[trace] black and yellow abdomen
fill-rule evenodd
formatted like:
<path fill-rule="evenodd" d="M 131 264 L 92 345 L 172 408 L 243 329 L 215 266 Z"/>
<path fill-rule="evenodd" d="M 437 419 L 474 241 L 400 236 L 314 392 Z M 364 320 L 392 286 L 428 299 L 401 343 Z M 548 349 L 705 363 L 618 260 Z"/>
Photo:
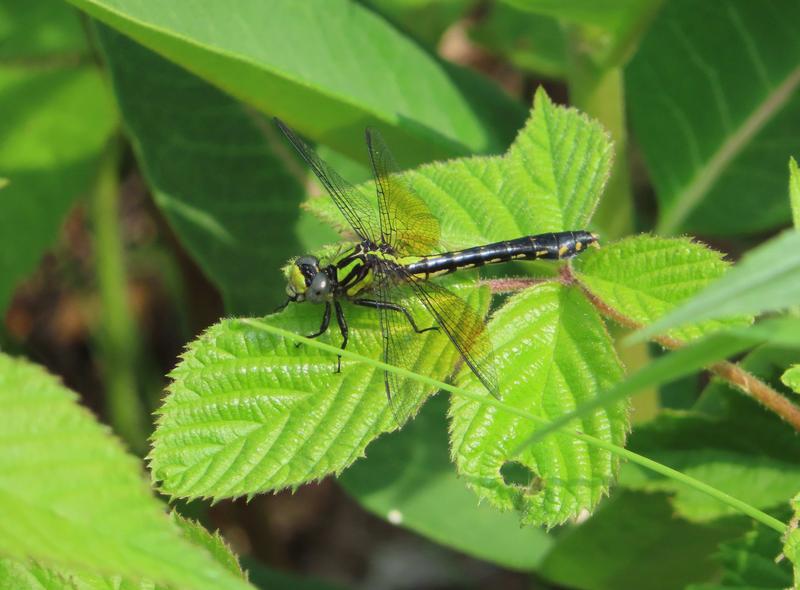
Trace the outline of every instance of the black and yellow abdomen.
<path fill-rule="evenodd" d="M 575 256 L 596 242 L 598 237 L 589 231 L 569 231 L 534 235 L 507 241 L 503 241 L 434 256 L 426 256 L 404 265 L 406 271 L 412 274 L 428 276 L 449 273 L 461 268 L 474 268 L 489 264 L 500 263 L 515 260 L 566 259 Z"/>

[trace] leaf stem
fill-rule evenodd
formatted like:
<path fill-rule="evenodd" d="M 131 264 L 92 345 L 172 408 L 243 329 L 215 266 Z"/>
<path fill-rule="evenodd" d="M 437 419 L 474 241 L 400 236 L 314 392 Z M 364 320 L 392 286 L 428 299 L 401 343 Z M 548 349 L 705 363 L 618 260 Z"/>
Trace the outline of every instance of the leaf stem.
<path fill-rule="evenodd" d="M 725 361 L 721 361 L 706 367 L 709 371 L 724 380 L 774 413 L 796 430 L 800 432 L 800 407 L 795 404 L 766 383 L 736 364 Z M 645 326 L 626 316 L 617 310 L 609 306 L 590 291 L 585 285 L 581 284 L 583 290 L 589 300 L 601 314 L 627 328 L 638 330 Z M 662 335 L 653 339 L 666 349 L 674 350 L 685 346 L 684 342 L 668 336 Z"/>
<path fill-rule="evenodd" d="M 122 249 L 118 202 L 119 187 L 118 182 L 119 146 L 115 137 L 104 154 L 96 186 L 90 198 L 89 210 L 93 228 L 95 265 L 101 306 L 100 325 L 97 330 L 98 351 L 102 367 L 102 376 L 106 387 L 108 417 L 113 428 L 127 443 L 134 452 L 141 454 L 146 453 L 148 429 L 145 418 L 145 411 L 137 392 L 136 375 L 139 341 L 127 294 L 127 283 Z"/>
<path fill-rule="evenodd" d="M 356 353 L 273 326 L 263 321 L 254 319 L 241 319 L 243 323 L 272 334 L 347 358 L 363 362 L 382 370 L 393 372 L 397 374 L 480 403 L 493 406 L 502 411 L 516 415 L 539 424 L 549 424 L 548 420 L 525 411 L 508 405 L 488 395 L 475 393 L 402 368 L 360 355 Z M 708 495 L 782 534 L 786 533 L 786 525 L 773 517 L 736 498 L 700 481 L 648 458 L 613 444 L 578 431 L 566 430 L 568 434 L 593 446 L 601 448 L 662 475 L 671 478 Z"/>

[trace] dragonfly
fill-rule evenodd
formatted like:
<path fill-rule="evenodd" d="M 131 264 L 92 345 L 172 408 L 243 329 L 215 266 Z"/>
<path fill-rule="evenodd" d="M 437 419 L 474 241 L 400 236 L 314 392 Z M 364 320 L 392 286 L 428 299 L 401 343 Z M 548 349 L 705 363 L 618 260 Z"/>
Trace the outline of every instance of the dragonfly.
<path fill-rule="evenodd" d="M 316 338 L 327 332 L 334 314 L 342 336 L 341 349 L 347 348 L 349 333 L 343 302 L 374 310 L 378 313 L 383 363 L 413 370 L 418 354 L 413 352 L 413 338 L 432 329 L 444 332 L 464 362 L 487 391 L 499 400 L 500 395 L 492 348 L 482 315 L 462 297 L 434 279 L 458 270 L 518 260 L 568 259 L 597 244 L 597 235 L 586 230 L 564 231 L 533 235 L 447 252 L 441 244 L 440 223 L 400 169 L 379 132 L 371 127 L 365 131 L 367 149 L 375 183 L 377 205 L 337 173 L 283 122 L 276 118 L 276 125 L 318 178 L 356 236 L 356 240 L 331 251 L 301 256 L 292 260 L 284 269 L 287 299 L 276 312 L 293 303 L 307 302 L 323 306 L 320 328 L 307 337 Z M 383 371 L 385 393 L 399 426 L 417 411 L 423 400 L 402 400 L 404 379 L 395 372 Z M 421 326 L 410 309 L 416 301 L 433 319 L 433 325 Z M 336 372 L 342 369 L 339 355 Z"/>

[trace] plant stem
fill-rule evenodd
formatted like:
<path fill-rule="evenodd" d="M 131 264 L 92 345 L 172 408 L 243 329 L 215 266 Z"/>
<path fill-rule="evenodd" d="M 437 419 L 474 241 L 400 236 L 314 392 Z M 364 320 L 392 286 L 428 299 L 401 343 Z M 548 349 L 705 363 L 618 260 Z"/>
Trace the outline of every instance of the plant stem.
<path fill-rule="evenodd" d="M 570 100 L 573 105 L 590 116 L 600 121 L 610 134 L 615 146 L 615 162 L 605 191 L 594 217 L 594 221 L 604 239 L 609 240 L 617 239 L 634 231 L 633 202 L 627 153 L 627 135 L 625 115 L 623 68 L 614 66 L 602 70 L 596 66 L 590 56 L 580 50 L 581 40 L 579 32 L 572 32 L 571 37 L 570 65 L 568 77 Z"/>
<path fill-rule="evenodd" d="M 389 371 L 394 373 L 480 403 L 493 406 L 503 411 L 517 415 L 538 424 L 549 424 L 548 420 L 509 405 L 488 395 L 475 393 L 416 373 L 412 371 L 363 356 L 357 353 L 302 336 L 255 319 L 241 319 L 242 323 L 278 336 L 347 358 L 363 362 L 382 370 Z M 593 446 L 601 448 L 662 475 L 671 478 L 708 495 L 754 519 L 782 534 L 786 532 L 786 525 L 780 521 L 748 504 L 692 477 L 650 459 L 618 446 L 578 431 L 567 429 L 566 433 Z"/>
<path fill-rule="evenodd" d="M 97 331 L 98 350 L 106 392 L 108 418 L 113 428 L 127 443 L 132 451 L 141 454 L 145 452 L 148 432 L 144 409 L 137 390 L 136 370 L 139 350 L 139 339 L 136 326 L 131 313 L 121 238 L 118 203 L 119 186 L 118 181 L 119 148 L 116 137 L 104 154 L 97 183 L 90 199 L 90 213 L 94 236 L 94 252 L 100 302 L 100 324 Z"/>
<path fill-rule="evenodd" d="M 770 386 L 739 366 L 733 363 L 723 361 L 709 365 L 708 370 L 756 401 L 779 417 L 800 432 L 800 407 L 795 404 Z M 644 327 L 641 323 L 635 321 L 609 306 L 589 291 L 585 286 L 581 285 L 589 301 L 604 315 L 624 327 L 633 330 L 638 330 Z M 684 347 L 684 342 L 668 336 L 660 336 L 653 339 L 665 348 L 672 350 Z"/>

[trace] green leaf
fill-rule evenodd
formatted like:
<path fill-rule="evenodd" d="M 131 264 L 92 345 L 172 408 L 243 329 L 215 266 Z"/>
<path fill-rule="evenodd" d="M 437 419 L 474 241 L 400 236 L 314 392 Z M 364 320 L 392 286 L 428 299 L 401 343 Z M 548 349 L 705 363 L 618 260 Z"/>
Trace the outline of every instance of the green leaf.
<path fill-rule="evenodd" d="M 31 65 L 45 63 L 52 65 L 59 63 L 63 67 L 87 56 L 87 47 L 85 35 L 76 11 L 63 2 L 51 0 L 6 0 L 0 7 L 0 61 L 21 60 Z"/>
<path fill-rule="evenodd" d="M 528 13 L 521 9 L 505 2 L 496 2 L 488 6 L 488 14 L 469 29 L 470 38 L 490 52 L 504 57 L 518 68 L 554 78 L 564 78 L 567 70 L 567 51 L 566 40 L 560 24 L 557 20 L 549 16 Z"/>
<path fill-rule="evenodd" d="M 800 521 L 800 493 L 792 499 L 791 505 L 793 512 L 792 526 L 784 541 L 783 554 L 793 563 L 793 568 L 794 588 L 797 588 L 800 583 L 800 530 L 797 523 Z"/>
<path fill-rule="evenodd" d="M 295 234 L 303 188 L 289 173 L 276 151 L 283 148 L 270 124 L 259 115 L 200 79 L 106 27 L 97 26 L 98 35 L 125 123 L 156 202 L 189 250 L 212 280 L 222 291 L 227 309 L 234 313 L 263 313 L 277 306 L 283 298 L 283 289 L 264 286 L 284 281 L 278 270 L 291 255 L 299 250 L 299 243 Z M 158 108 L 153 108 L 153 97 L 158 97 Z"/>
<path fill-rule="evenodd" d="M 196 546 L 204 548 L 214 559 L 218 563 L 231 573 L 240 578 L 246 578 L 238 559 L 227 543 L 218 532 L 211 533 L 199 523 L 184 517 L 174 511 L 169 515 L 180 530 L 184 538 Z"/>
<path fill-rule="evenodd" d="M 79 587 L 75 580 L 70 579 L 68 575 L 57 570 L 44 567 L 34 562 L 24 562 L 8 558 L 0 558 L 0 585 L 5 588 L 12 588 L 16 590 L 78 590 Z M 124 584 L 119 590 L 134 590 L 135 586 Z"/>
<path fill-rule="evenodd" d="M 10 182 L 0 195 L 0 311 L 5 309 L 17 284 L 36 267 L 42 254 L 54 242 L 64 216 L 76 198 L 88 190 L 94 178 L 100 152 L 109 140 L 115 124 L 113 105 L 95 68 L 77 61 L 85 48 L 75 40 L 75 29 L 81 28 L 74 12 L 56 1 L 34 0 L 27 2 L 13 1 L 0 8 L 0 35 L 6 38 L 0 44 L 0 156 L 2 174 Z M 44 68 L 35 60 L 48 57 Z"/>
<path fill-rule="evenodd" d="M 592 517 L 579 525 L 562 532 L 555 547 L 540 568 L 539 574 L 559 587 L 587 590 L 618 590 L 632 588 L 652 590 L 673 590 L 693 581 L 713 579 L 719 568 L 711 556 L 720 541 L 742 532 L 742 523 L 729 521 L 700 526 L 676 517 L 663 494 L 643 494 L 620 490 L 604 502 Z"/>
<path fill-rule="evenodd" d="M 573 261 L 575 272 L 580 282 L 597 298 L 614 312 L 641 324 L 650 324 L 674 309 L 722 276 L 729 266 L 718 252 L 687 238 L 664 238 L 648 235 L 638 235 L 588 252 Z M 751 319 L 743 317 L 720 321 L 695 322 L 691 325 L 667 331 L 670 337 L 683 341 L 695 339 L 726 326 L 744 324 Z"/>
<path fill-rule="evenodd" d="M 0 559 L 0 587 L 20 590 L 167 590 L 166 586 L 146 580 L 138 582 L 127 580 L 117 575 L 100 575 L 76 571 L 61 567 L 45 567 L 33 561 L 24 562 L 11 559 Z M 245 575 L 240 568 L 238 560 L 218 534 L 212 534 L 196 522 L 186 519 L 174 512 L 170 515 L 172 521 L 180 530 L 183 537 L 197 547 L 203 547 L 220 564 L 236 576 L 244 579 Z"/>
<path fill-rule="evenodd" d="M 532 202 L 542 209 L 542 214 L 553 216 L 552 225 L 565 229 L 582 229 L 588 225 L 609 175 L 613 156 L 613 149 L 609 136 L 600 124 L 574 109 L 559 107 L 553 104 L 540 87 L 535 96 L 532 114 L 525 127 L 516 138 L 505 157 L 506 171 L 512 184 L 518 184 L 520 189 L 529 191 Z M 509 203 L 520 195 L 511 190 L 503 194 L 504 202 Z"/>
<path fill-rule="evenodd" d="M 442 224 L 442 243 L 450 249 L 544 232 L 583 229 L 588 225 L 609 175 L 613 153 L 611 142 L 600 124 L 573 109 L 555 106 L 541 87 L 536 93 L 532 112 L 525 126 L 503 157 L 473 157 L 426 165 L 406 173 L 406 177 Z M 309 204 L 312 211 L 338 227 L 344 227 L 344 220 L 330 199 L 313 199 Z M 375 189 L 371 181 L 359 187 L 374 200 Z"/>
<path fill-rule="evenodd" d="M 722 565 L 722 576 L 718 583 L 687 586 L 687 590 L 744 590 L 748 589 L 769 590 L 781 590 L 792 587 L 792 575 L 791 568 L 787 560 L 776 561 L 781 552 L 781 541 L 776 532 L 758 524 L 754 529 L 735 539 L 721 543 L 715 559 Z"/>
<path fill-rule="evenodd" d="M 341 471 L 364 454 L 365 447 L 379 434 L 397 429 L 396 420 L 386 397 L 382 370 L 342 358 L 341 373 L 335 373 L 336 357 L 311 347 L 296 348 L 293 344 L 242 321 L 230 319 L 216 324 L 190 345 L 178 367 L 172 373 L 173 382 L 161 409 L 150 458 L 153 478 L 162 481 L 162 490 L 175 497 L 233 497 L 296 486 Z M 441 379 L 450 374 L 456 362 L 457 352 L 444 333 L 433 331 L 414 339 L 415 372 Z M 348 349 L 372 359 L 382 356 L 377 313 L 349 305 L 346 310 L 350 331 Z M 297 305 L 269 318 L 270 324 L 298 333 L 310 333 L 319 327 L 321 308 L 311 305 Z M 405 399 L 422 401 L 433 392 L 429 386 L 409 382 L 403 393 Z M 468 299 L 485 310 L 488 305 L 485 289 L 469 291 Z M 332 329 L 319 339 L 338 346 L 341 336 Z M 420 313 L 418 305 L 410 305 L 413 314 Z"/>
<path fill-rule="evenodd" d="M 790 157 L 789 166 L 790 173 L 789 192 L 793 223 L 795 230 L 800 231 L 800 170 L 795 159 Z"/>
<path fill-rule="evenodd" d="M 795 139 L 800 132 L 800 119 L 795 115 L 800 107 L 800 40 L 791 24 L 800 20 L 800 5 L 792 0 L 721 0 L 714 2 L 675 0 L 668 2 L 643 41 L 627 72 L 627 97 L 633 130 L 641 147 L 660 205 L 659 233 L 687 232 L 725 234 L 761 231 L 788 221 L 784 164 L 788 153 L 798 148 Z"/>
<path fill-rule="evenodd" d="M 646 453 L 653 452 L 655 459 L 662 458 L 677 469 L 685 466 L 708 483 L 746 501 L 753 495 L 752 504 L 772 507 L 786 501 L 793 493 L 791 486 L 798 479 L 800 443 L 793 429 L 751 398 L 742 395 L 724 381 L 714 380 L 707 386 L 692 412 L 670 414 L 636 430 L 631 438 L 630 447 Z M 621 477 L 623 485 L 629 481 L 638 487 L 653 485 L 657 489 L 669 489 L 677 493 L 675 507 L 683 514 L 701 519 L 716 518 L 731 513 L 730 509 L 686 489 L 675 482 L 671 483 L 649 474 L 637 473 L 638 468 L 625 466 Z M 797 351 L 779 346 L 763 346 L 753 351 L 740 363 L 744 369 L 769 383 L 777 381 L 788 362 L 797 358 Z M 771 489 L 773 481 L 779 489 Z"/>
<path fill-rule="evenodd" d="M 619 460 L 606 450 L 593 447 L 565 433 L 557 433 L 535 447 L 527 448 L 514 457 L 511 452 L 540 427 L 535 423 L 466 398 L 453 398 L 451 404 L 451 450 L 460 475 L 477 494 L 502 510 L 518 510 L 524 524 L 556 525 L 595 507 L 616 475 Z M 618 382 L 622 377 L 622 369 L 601 319 L 579 290 L 554 283 L 545 283 L 534 287 L 512 298 L 492 319 L 490 327 L 495 347 L 497 372 L 501 376 L 500 389 L 503 403 L 548 420 L 556 418 Z M 597 410 L 581 422 L 581 431 L 616 445 L 624 444 L 628 421 L 625 404 L 618 403 Z M 462 382 L 469 376 L 462 370 Z"/>
<path fill-rule="evenodd" d="M 782 376 L 781 379 L 783 383 L 797 393 L 800 393 L 800 364 L 796 364 L 785 371 Z"/>
<path fill-rule="evenodd" d="M 719 419 L 694 412 L 665 412 L 649 423 L 638 427 L 630 437 L 629 449 L 692 476 L 760 509 L 771 509 L 786 503 L 795 492 L 800 478 L 800 465 L 797 461 L 800 445 L 790 427 L 782 423 L 770 425 L 771 429 L 763 430 L 768 421 L 757 415 L 748 421 L 745 416 L 735 421 Z M 648 491 L 674 491 L 675 495 L 673 502 L 676 510 L 680 515 L 692 521 L 703 522 L 737 514 L 735 510 L 697 491 L 686 488 L 676 481 L 666 479 L 627 463 L 620 478 L 621 484 L 632 489 Z"/>
<path fill-rule="evenodd" d="M 124 0 L 71 0 L 74 5 L 259 110 L 279 116 L 300 131 L 353 157 L 363 151 L 363 128 L 369 124 L 379 126 L 409 164 L 470 152 L 493 152 L 505 146 L 524 115 L 519 106 L 495 86 L 469 72 L 444 64 L 363 6 L 344 0 L 311 0 L 301 3 L 278 0 L 240 0 L 236 6 L 236 18 L 231 18 L 230 7 L 223 3 L 205 2 L 201 11 L 189 4 L 134 3 Z"/>
<path fill-rule="evenodd" d="M 15 517 L 0 519 L 0 553 L 15 559 L 33 558 L 44 564 L 99 574 L 115 574 L 133 580 L 145 578 L 189 589 L 223 588 L 244 590 L 252 587 L 216 563 L 204 552 L 185 541 L 146 487 L 138 460 L 123 451 L 119 443 L 76 402 L 76 396 L 37 366 L 0 354 L 0 404 L 5 426 L 0 435 L 0 512 Z"/>
<path fill-rule="evenodd" d="M 635 339 L 642 340 L 664 332 L 669 334 L 678 332 L 676 326 L 682 326 L 681 331 L 690 329 L 685 325 L 715 320 L 722 318 L 729 319 L 747 314 L 756 314 L 784 309 L 800 303 L 800 232 L 788 231 L 749 251 L 735 267 L 723 277 L 709 285 L 695 296 L 635 334 Z"/>
<path fill-rule="evenodd" d="M 473 496 L 455 474 L 447 453 L 447 431 L 445 415 L 448 400 L 443 396 L 436 396 L 427 403 L 415 420 L 401 432 L 375 441 L 366 449 L 366 458 L 356 463 L 341 476 L 340 484 L 371 512 L 419 533 L 432 540 L 478 558 L 512 569 L 535 570 L 553 543 L 553 538 L 538 528 L 521 528 L 515 515 L 501 513 L 486 505 L 478 505 Z"/>

